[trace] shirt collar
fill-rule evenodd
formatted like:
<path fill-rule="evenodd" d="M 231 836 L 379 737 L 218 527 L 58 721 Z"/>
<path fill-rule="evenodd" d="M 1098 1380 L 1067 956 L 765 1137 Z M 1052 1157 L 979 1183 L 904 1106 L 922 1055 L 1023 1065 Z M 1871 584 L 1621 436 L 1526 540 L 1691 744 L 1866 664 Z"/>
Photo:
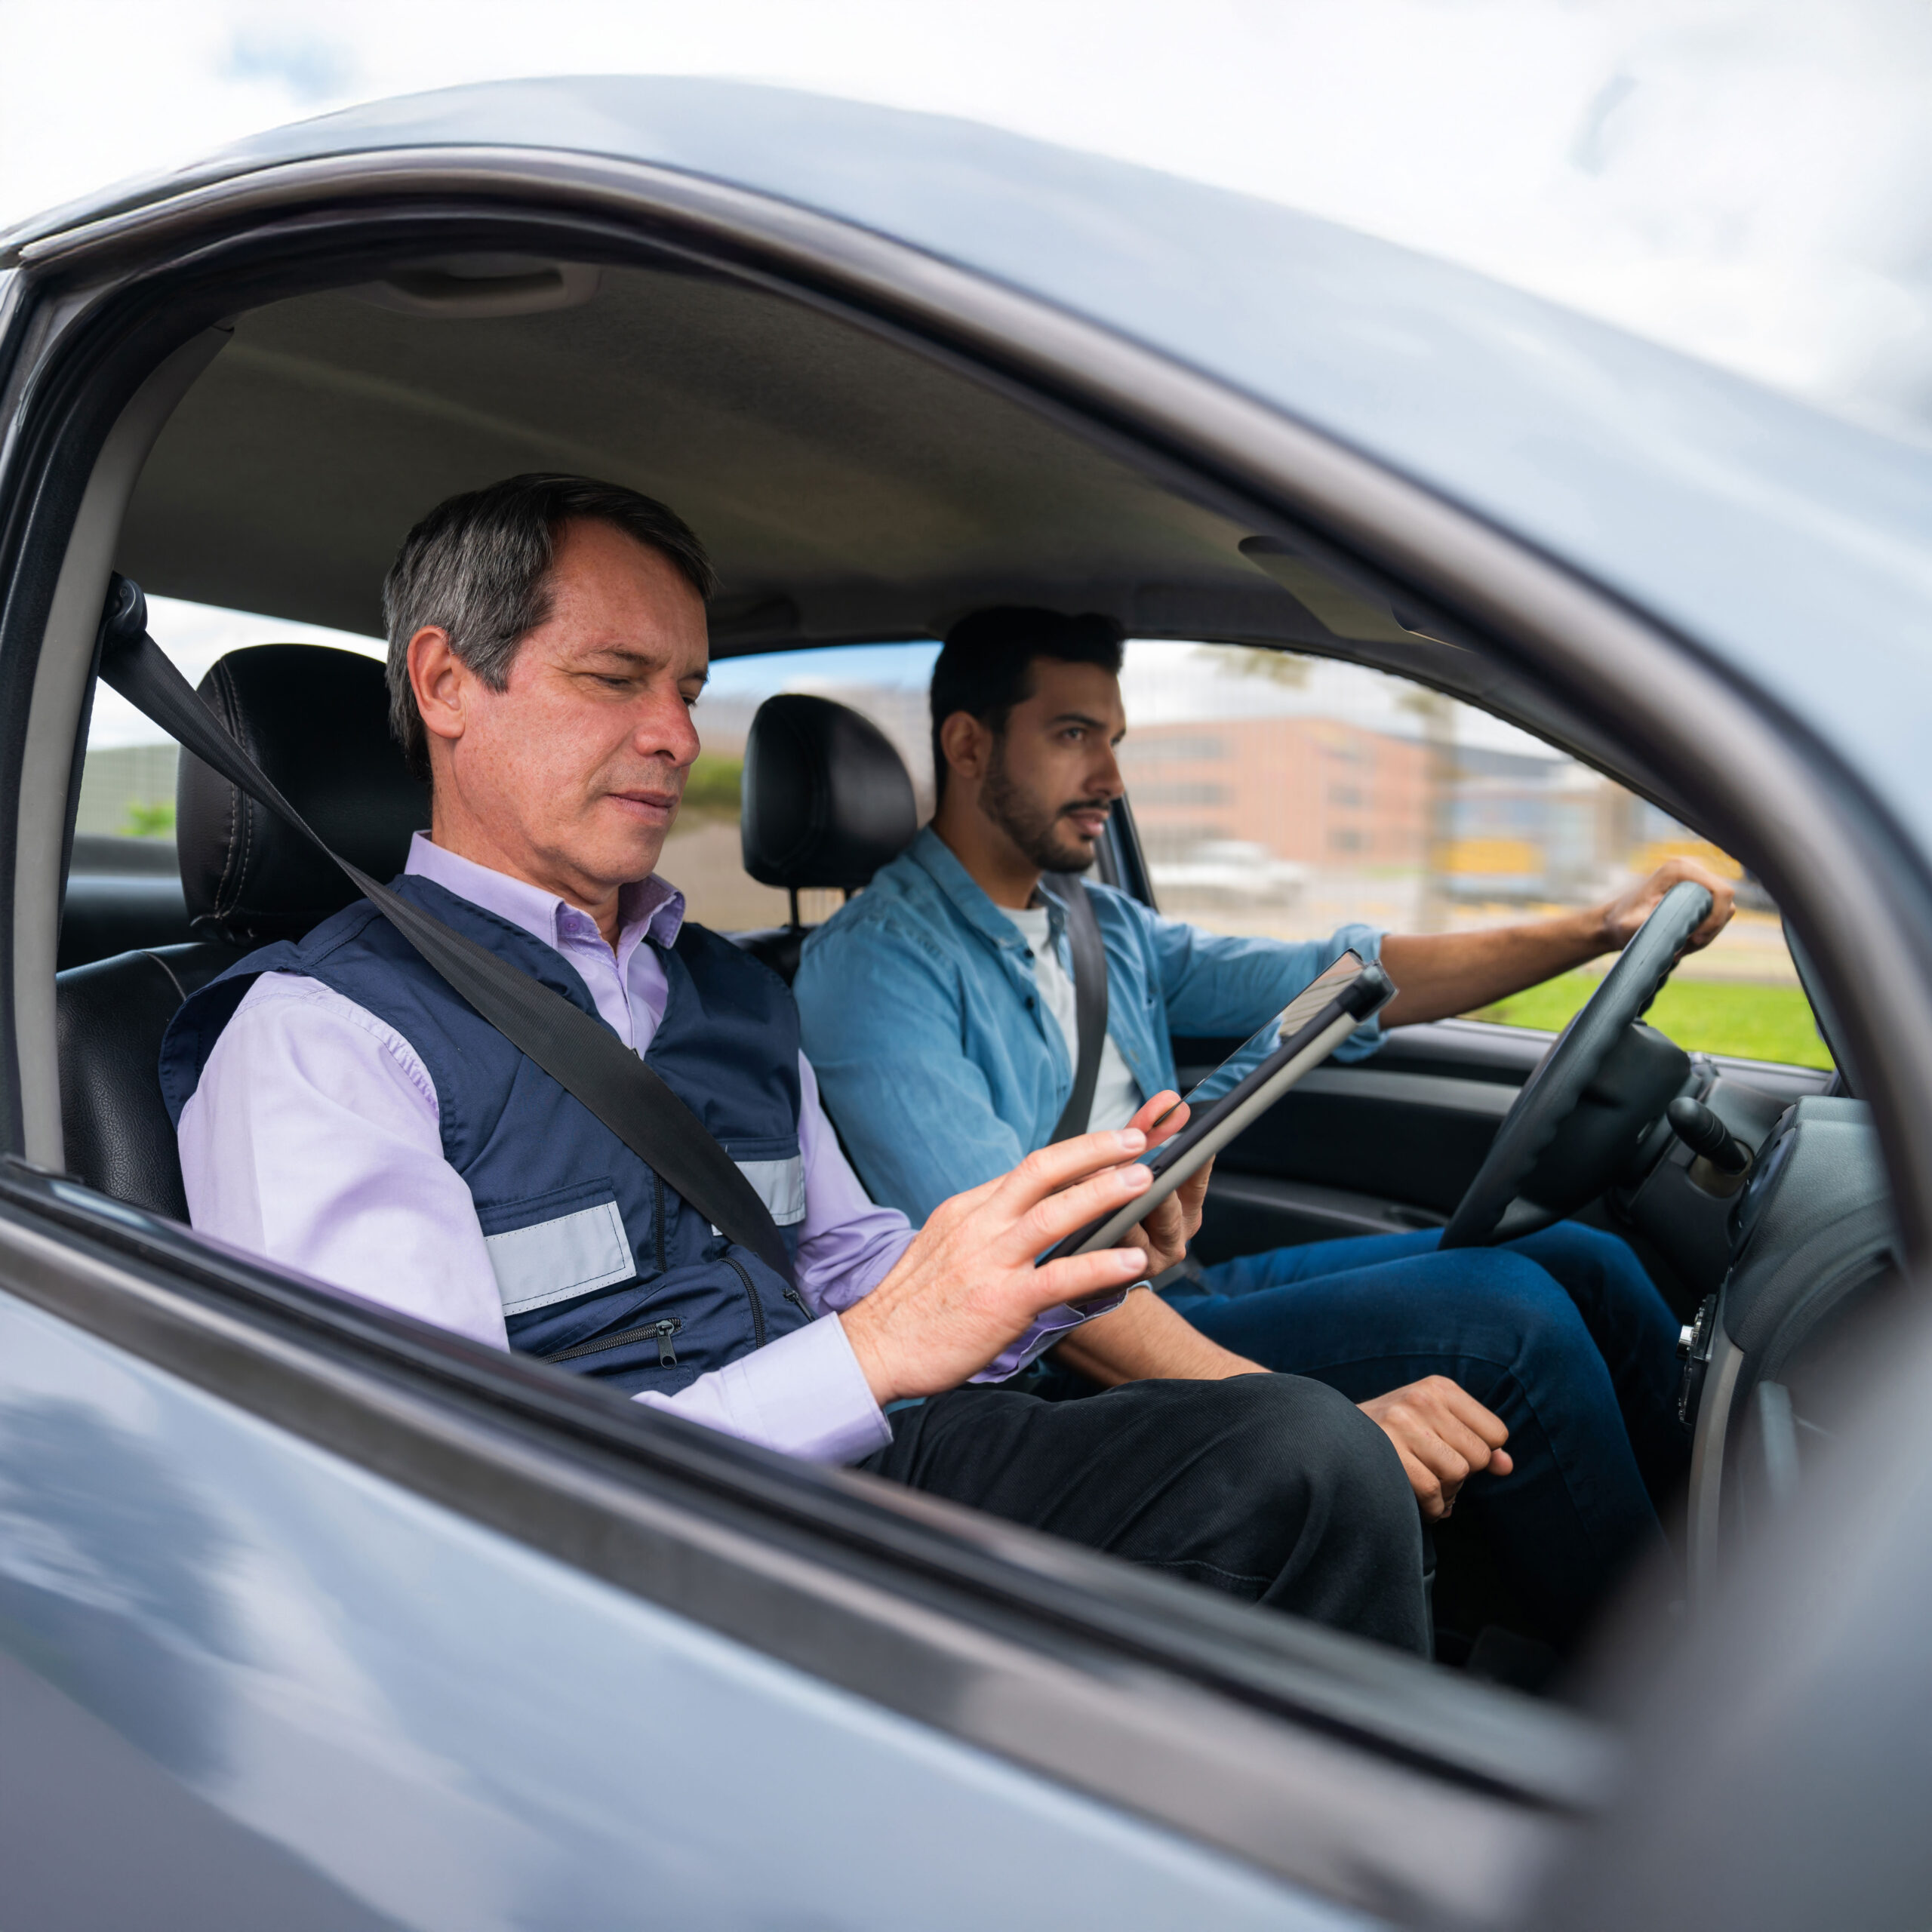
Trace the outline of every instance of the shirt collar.
<path fill-rule="evenodd" d="M 426 878 L 523 930 L 543 943 L 560 951 L 567 938 L 597 935 L 589 915 L 543 888 L 491 869 L 441 848 L 420 831 L 413 835 L 405 873 Z M 646 936 L 665 949 L 674 944 L 684 920 L 685 908 L 682 894 L 657 874 L 620 888 L 620 923 L 616 953 L 622 962 Z"/>
<path fill-rule="evenodd" d="M 1023 934 L 1004 910 L 995 905 L 949 848 L 929 825 L 921 830 L 908 850 L 909 857 L 925 870 L 964 919 L 995 946 L 1031 952 Z M 1048 910 L 1050 931 L 1057 943 L 1064 914 L 1062 908 L 1049 894 L 1037 894 L 1035 903 L 1044 903 Z"/>

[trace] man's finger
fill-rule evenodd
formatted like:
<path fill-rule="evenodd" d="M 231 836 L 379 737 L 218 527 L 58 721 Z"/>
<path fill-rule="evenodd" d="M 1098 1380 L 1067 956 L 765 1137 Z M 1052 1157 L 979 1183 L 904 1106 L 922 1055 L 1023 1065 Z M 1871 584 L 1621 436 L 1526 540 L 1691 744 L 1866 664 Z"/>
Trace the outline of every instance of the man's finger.
<path fill-rule="evenodd" d="M 1080 1300 L 1132 1284 L 1146 1276 L 1147 1257 L 1136 1248 L 1109 1248 L 1048 1263 L 1035 1272 L 1038 1295 L 1034 1314 L 1063 1303 Z"/>
<path fill-rule="evenodd" d="M 1093 1220 L 1110 1214 L 1140 1197 L 1152 1182 L 1149 1169 L 1137 1164 L 1109 1168 L 1045 1198 L 1015 1218 L 1001 1244 L 1014 1259 L 1038 1254 Z"/>
<path fill-rule="evenodd" d="M 1453 1416 L 1444 1415 L 1434 1419 L 1434 1426 L 1438 1438 L 1464 1465 L 1469 1473 L 1488 1468 L 1497 1451 L 1484 1438 Z"/>
<path fill-rule="evenodd" d="M 1500 1447 L 1508 1440 L 1509 1431 L 1502 1420 L 1456 1383 L 1445 1377 L 1436 1377 L 1425 1385 L 1446 1411 L 1491 1448 Z"/>
<path fill-rule="evenodd" d="M 1146 1135 L 1135 1128 L 1081 1135 L 1036 1149 L 992 1186 L 1016 1212 L 1022 1211 L 1100 1170 L 1113 1168 L 1142 1153 L 1146 1146 Z"/>
<path fill-rule="evenodd" d="M 1130 1125 L 1148 1134 L 1149 1148 L 1158 1146 L 1171 1139 L 1186 1126 L 1190 1117 L 1190 1109 L 1171 1089 L 1158 1094 L 1137 1112 Z"/>
<path fill-rule="evenodd" d="M 1404 1471 L 1426 1520 L 1438 1521 L 1447 1512 L 1448 1501 L 1444 1496 L 1440 1482 L 1433 1473 L 1399 1444 L 1395 1444 Z"/>
<path fill-rule="evenodd" d="M 1435 1474 L 1446 1496 L 1454 1494 L 1472 1472 L 1472 1466 L 1443 1436 L 1421 1430 L 1407 1438 L 1408 1451 Z"/>

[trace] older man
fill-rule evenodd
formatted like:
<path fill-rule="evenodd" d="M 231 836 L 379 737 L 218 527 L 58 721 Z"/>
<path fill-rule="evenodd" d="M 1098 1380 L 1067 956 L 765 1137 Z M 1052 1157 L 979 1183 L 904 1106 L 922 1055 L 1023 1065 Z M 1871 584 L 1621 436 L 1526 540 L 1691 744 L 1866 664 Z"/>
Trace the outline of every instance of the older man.
<path fill-rule="evenodd" d="M 1364 1404 L 1396 1443 L 1428 1515 L 1445 1515 L 1467 1478 L 1521 1594 L 1552 1636 L 1573 1632 L 1636 1549 L 1659 1537 L 1654 1504 L 1681 1474 L 1687 1447 L 1673 1411 L 1677 1323 L 1624 1243 L 1567 1223 L 1500 1249 L 1438 1252 L 1433 1231 L 1319 1242 L 1221 1263 L 1069 1335 L 1057 1355 L 1092 1379 L 1250 1374 L 1257 1365 L 1322 1378 Z M 1037 892 L 1042 872 L 1084 871 L 1124 783 L 1114 754 L 1124 731 L 1121 633 L 1108 618 L 1005 608 L 964 619 L 949 638 L 932 676 L 931 711 L 939 804 L 931 826 L 807 944 L 796 988 L 807 1044 L 861 1177 L 875 1197 L 917 1217 L 1049 1141 L 1073 1087 L 1074 1004 L 1059 905 Z M 1109 1020 L 1086 1126 L 1123 1122 L 1174 1077 L 1168 1034 L 1242 1037 L 1348 946 L 1383 959 L 1401 990 L 1382 1018 L 1395 1026 L 1467 1011 L 1620 946 L 1678 878 L 1697 877 L 1715 903 L 1693 943 L 1706 943 L 1729 917 L 1732 888 L 1699 868 L 1676 860 L 1639 885 L 1590 910 L 1483 932 L 1401 937 L 1352 926 L 1318 943 L 1221 937 L 1152 914 L 1121 893 L 1091 888 L 1106 955 Z M 1374 1048 L 1373 1025 L 1343 1054 Z"/>
<path fill-rule="evenodd" d="M 417 836 L 397 891 L 599 1019 L 687 1103 L 755 1184 L 784 1235 L 789 1272 L 716 1231 L 564 1088 L 472 1011 L 366 903 L 251 956 L 187 1002 L 167 1038 L 162 1064 L 195 1226 L 369 1299 L 610 1381 L 640 1400 L 787 1453 L 859 1466 L 1220 1589 L 1417 1650 L 1424 1644 L 1419 1524 L 1398 1460 L 1384 1437 L 1346 1401 L 1315 1383 L 1261 1373 L 1231 1383 L 1141 1382 L 1088 1401 L 1054 1404 L 998 1386 L 1049 1340 L 1179 1253 L 1199 1211 L 1198 1198 L 1152 1216 L 1136 1244 L 1035 1269 L 1035 1255 L 1147 1185 L 1146 1120 L 1063 1143 L 935 1208 L 921 1233 L 863 1195 L 823 1117 L 787 989 L 755 961 L 684 918 L 681 897 L 655 869 L 700 743 L 690 713 L 706 678 L 709 565 L 695 536 L 667 509 L 631 491 L 580 478 L 528 475 L 444 503 L 409 534 L 386 586 L 392 723 L 433 794 L 431 832 Z"/>

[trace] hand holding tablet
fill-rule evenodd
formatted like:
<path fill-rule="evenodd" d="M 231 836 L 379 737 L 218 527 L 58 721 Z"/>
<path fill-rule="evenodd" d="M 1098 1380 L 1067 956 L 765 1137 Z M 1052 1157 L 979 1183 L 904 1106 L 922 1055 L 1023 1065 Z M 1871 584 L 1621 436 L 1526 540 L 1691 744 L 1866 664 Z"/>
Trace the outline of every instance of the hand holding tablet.
<path fill-rule="evenodd" d="M 1080 1229 L 1040 1257 L 1041 1263 L 1112 1245 L 1337 1048 L 1358 1025 L 1393 998 L 1396 989 L 1383 968 L 1348 951 L 1184 1097 L 1192 1115 L 1184 1128 L 1146 1157 L 1153 1184 L 1119 1211 Z"/>

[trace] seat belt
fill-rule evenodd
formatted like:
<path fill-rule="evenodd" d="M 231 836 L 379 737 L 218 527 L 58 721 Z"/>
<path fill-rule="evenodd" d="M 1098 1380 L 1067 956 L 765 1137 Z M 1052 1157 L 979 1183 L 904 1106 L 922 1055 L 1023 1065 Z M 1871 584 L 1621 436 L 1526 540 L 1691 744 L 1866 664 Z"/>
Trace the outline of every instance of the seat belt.
<path fill-rule="evenodd" d="M 281 794 L 147 634 L 146 600 L 138 586 L 118 575 L 111 579 L 98 655 L 100 677 L 190 752 L 259 801 L 337 866 L 433 970 L 484 1019 L 574 1096 L 716 1229 L 754 1254 L 793 1285 L 792 1261 L 767 1205 L 708 1128 L 638 1054 L 626 1048 L 601 1020 L 334 854 Z"/>
<path fill-rule="evenodd" d="M 1092 901 L 1081 875 L 1069 872 L 1043 874 L 1039 889 L 1060 903 L 1064 911 L 1072 960 L 1075 1005 L 1077 1053 L 1072 1090 L 1050 1139 L 1057 1142 L 1087 1133 L 1106 1035 L 1109 998 L 1106 955 Z"/>

